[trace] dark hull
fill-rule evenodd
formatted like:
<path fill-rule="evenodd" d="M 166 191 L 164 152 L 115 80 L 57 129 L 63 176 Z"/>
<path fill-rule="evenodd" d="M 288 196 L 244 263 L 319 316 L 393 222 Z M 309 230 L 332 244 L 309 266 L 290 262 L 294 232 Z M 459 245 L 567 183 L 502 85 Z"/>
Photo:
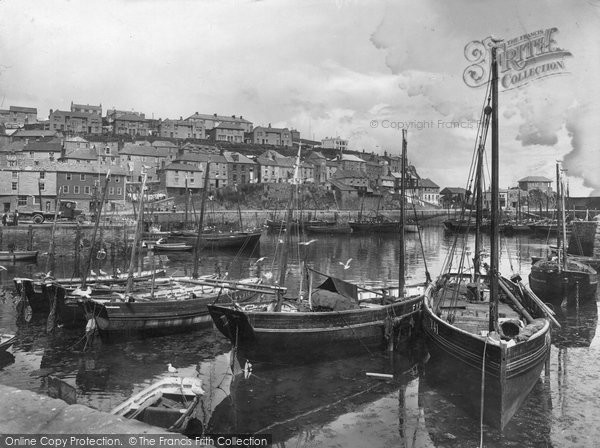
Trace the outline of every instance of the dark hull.
<path fill-rule="evenodd" d="M 200 245 L 205 248 L 220 249 L 253 249 L 260 243 L 261 232 L 232 232 L 234 233 L 212 234 L 206 234 L 201 236 Z M 184 242 L 190 244 L 195 245 L 197 236 L 182 234 L 174 234 L 171 238 L 173 241 L 180 242 Z"/>
<path fill-rule="evenodd" d="M 380 223 L 376 222 L 348 222 L 353 232 L 365 232 L 386 233 L 390 233 L 399 232 L 400 228 L 399 222 L 384 222 Z"/>
<path fill-rule="evenodd" d="M 321 226 L 313 225 L 309 225 L 304 228 L 307 233 L 322 234 L 348 234 L 353 231 L 351 227 L 346 225 L 342 226 L 332 225 L 319 225 Z"/>
<path fill-rule="evenodd" d="M 484 348 L 486 353 L 485 358 L 484 420 L 488 425 L 501 429 L 507 424 L 526 398 L 538 379 L 549 352 L 551 341 L 549 324 L 526 341 L 511 346 L 490 342 L 486 344 L 484 338 L 461 330 L 438 317 L 433 311 L 429 302 L 433 293 L 433 286 L 427 290 L 424 306 L 422 328 L 431 357 L 431 362 L 443 367 L 447 379 L 458 379 L 451 384 L 464 396 L 463 404 L 465 409 L 472 414 L 474 418 L 479 418 L 481 397 L 481 385 Z M 526 309 L 534 306 L 528 303 Z"/>
<path fill-rule="evenodd" d="M 529 284 L 534 293 L 544 301 L 549 302 L 555 305 L 561 305 L 565 299 L 567 304 L 575 304 L 585 301 L 595 301 L 598 282 L 597 273 L 590 268 L 580 263 L 569 260 L 567 270 L 558 271 L 557 263 L 545 260 L 543 260 L 534 264 L 529 275 Z"/>
<path fill-rule="evenodd" d="M 210 305 L 208 309 L 215 324 L 219 331 L 238 347 L 238 351 L 246 357 L 253 360 L 280 358 L 294 358 L 300 362 L 305 362 L 307 357 L 312 361 L 318 361 L 320 357 L 332 355 L 346 355 L 357 351 L 362 352 L 366 349 L 381 349 L 385 344 L 385 319 L 394 316 L 395 340 L 396 344 L 403 344 L 414 335 L 419 318 L 422 301 L 422 296 L 378 308 L 363 308 L 356 310 L 324 312 L 245 312 L 228 306 Z"/>
<path fill-rule="evenodd" d="M 24 250 L 20 251 L 19 250 L 15 251 L 0 251 L 0 261 L 21 261 L 36 260 L 38 255 L 38 251 L 30 251 Z"/>
<path fill-rule="evenodd" d="M 470 230 L 473 226 L 466 220 L 449 219 L 443 222 L 444 228 L 448 231 L 454 233 L 464 233 Z"/>

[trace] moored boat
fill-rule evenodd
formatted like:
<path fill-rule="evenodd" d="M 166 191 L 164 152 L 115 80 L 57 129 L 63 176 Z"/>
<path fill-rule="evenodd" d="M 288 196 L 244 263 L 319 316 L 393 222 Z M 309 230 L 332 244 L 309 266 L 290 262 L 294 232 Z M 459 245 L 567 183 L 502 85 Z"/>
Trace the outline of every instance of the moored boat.
<path fill-rule="evenodd" d="M 12 334 L 4 333 L 0 333 L 0 352 L 8 349 L 14 343 L 16 339 L 16 335 Z"/>
<path fill-rule="evenodd" d="M 0 253 L 0 261 L 23 261 L 36 260 L 38 256 L 39 251 L 35 250 L 2 250 Z"/>
<path fill-rule="evenodd" d="M 135 419 L 148 424 L 166 429 L 170 432 L 176 432 L 191 436 L 201 436 L 204 431 L 201 417 L 197 417 L 195 413 L 201 398 L 205 392 L 202 387 L 202 382 L 199 378 L 187 377 L 170 377 L 161 380 L 149 386 L 110 411 L 111 414 L 130 419 Z"/>
<path fill-rule="evenodd" d="M 473 197 L 477 204 L 475 265 L 472 273 L 450 271 L 459 240 L 458 235 L 445 263 L 447 271 L 426 289 L 424 304 L 422 328 L 431 357 L 430 361 L 443 367 L 450 385 L 464 395 L 464 404 L 483 422 L 502 430 L 522 404 L 537 381 L 548 355 L 551 342 L 550 325 L 551 311 L 515 277 L 510 281 L 499 274 L 499 234 L 500 214 L 499 173 L 498 96 L 498 78 L 496 56 L 497 47 L 491 46 L 491 103 L 485 107 L 477 137 L 478 145 L 476 157 L 477 166 L 473 176 L 477 190 Z M 480 273 L 480 228 L 483 199 L 482 184 L 483 151 L 488 128 L 492 124 L 490 264 L 485 275 Z M 463 255 L 467 253 L 467 248 L 463 246 Z"/>

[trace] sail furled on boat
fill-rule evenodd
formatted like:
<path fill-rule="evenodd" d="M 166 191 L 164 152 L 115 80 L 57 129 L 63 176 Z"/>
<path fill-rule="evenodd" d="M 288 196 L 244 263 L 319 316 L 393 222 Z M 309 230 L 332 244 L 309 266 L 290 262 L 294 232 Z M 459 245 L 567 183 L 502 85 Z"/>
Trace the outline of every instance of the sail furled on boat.
<path fill-rule="evenodd" d="M 315 288 L 311 297 L 312 305 L 314 309 L 326 309 L 336 311 L 355 309 L 359 308 L 358 297 L 358 291 L 357 286 L 335 277 L 328 277 L 325 281 Z"/>

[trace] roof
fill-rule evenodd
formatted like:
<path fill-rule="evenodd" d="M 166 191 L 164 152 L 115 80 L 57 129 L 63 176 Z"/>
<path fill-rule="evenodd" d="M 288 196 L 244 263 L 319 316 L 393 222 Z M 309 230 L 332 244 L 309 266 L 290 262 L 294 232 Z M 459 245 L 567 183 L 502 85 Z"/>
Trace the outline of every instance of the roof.
<path fill-rule="evenodd" d="M 552 180 L 542 176 L 528 176 L 524 178 L 519 180 L 518 182 L 552 182 Z"/>
<path fill-rule="evenodd" d="M 331 185 L 337 188 L 338 190 L 343 191 L 357 191 L 354 187 L 346 185 L 345 183 L 338 181 L 340 180 L 330 179 L 329 181 Z"/>
<path fill-rule="evenodd" d="M 186 171 L 189 171 L 200 172 L 203 171 L 194 165 L 182 163 L 173 162 L 165 167 L 164 170 Z"/>
<path fill-rule="evenodd" d="M 84 108 L 101 109 L 102 107 L 101 105 L 95 106 L 97 105 L 80 104 L 76 104 L 72 103 L 71 107 L 78 108 Z"/>
<path fill-rule="evenodd" d="M 448 194 L 466 194 L 466 189 L 459 187 L 445 187 L 441 192 L 441 193 Z"/>
<path fill-rule="evenodd" d="M 258 156 L 256 159 L 257 163 L 264 166 L 271 166 L 290 167 L 294 167 L 295 163 L 295 159 L 281 156 L 274 159 L 262 156 Z"/>
<path fill-rule="evenodd" d="M 28 143 L 23 149 L 23 151 L 47 152 L 62 152 L 62 146 L 60 143 L 52 142 L 40 142 L 34 141 Z"/>
<path fill-rule="evenodd" d="M 128 113 L 115 118 L 114 121 L 132 121 L 145 122 L 146 120 L 147 119 L 141 117 L 138 115 L 130 113 Z"/>
<path fill-rule="evenodd" d="M 63 159 L 91 160 L 98 160 L 98 154 L 95 149 L 79 148 L 71 151 L 64 156 Z"/>
<path fill-rule="evenodd" d="M 149 145 L 145 145 L 125 144 L 123 148 L 119 152 L 120 155 L 128 155 L 146 157 L 144 156 L 153 157 L 166 157 L 166 155 L 164 154 L 155 147 Z"/>
<path fill-rule="evenodd" d="M 219 154 L 192 153 L 185 153 L 177 158 L 176 162 L 179 161 L 191 162 L 200 163 L 208 162 L 215 163 L 228 163 L 225 157 Z"/>
<path fill-rule="evenodd" d="M 14 106 L 10 106 L 9 109 L 11 112 L 15 112 L 32 113 L 37 115 L 37 108 L 26 107 Z"/>
<path fill-rule="evenodd" d="M 169 141 L 158 140 L 153 142 L 152 141 L 152 146 L 157 147 L 163 147 L 175 148 L 179 147 L 175 144 Z"/>
<path fill-rule="evenodd" d="M 212 129 L 208 131 L 211 132 L 215 129 L 228 129 L 244 131 L 246 129 L 240 125 L 238 125 L 234 123 L 226 122 L 221 122 Z"/>
<path fill-rule="evenodd" d="M 74 136 L 76 137 L 69 137 L 65 139 L 65 142 L 80 142 L 87 143 L 88 141 L 83 138 L 79 136 Z"/>
<path fill-rule="evenodd" d="M 196 112 L 196 113 L 186 119 L 201 119 L 205 120 L 224 121 L 233 122 L 252 123 L 241 116 L 238 117 L 234 116 L 228 116 L 204 114 L 200 114 Z"/>
<path fill-rule="evenodd" d="M 425 179 L 421 179 L 420 183 L 420 187 L 429 188 L 439 188 L 439 186 L 433 182 L 433 181 L 428 178 L 423 178 Z"/>
<path fill-rule="evenodd" d="M 27 159 L 25 160 L 17 161 L 17 168 L 26 172 L 37 172 L 41 171 L 50 172 L 92 174 L 106 174 L 110 168 L 111 175 L 125 176 L 128 175 L 128 171 L 119 166 L 111 166 L 92 164 L 83 164 L 71 162 L 63 162 L 44 160 L 34 162 L 33 159 Z M 16 167 L 1 167 L 0 171 L 14 171 Z"/>
<path fill-rule="evenodd" d="M 223 154 L 224 158 L 230 163 L 251 164 L 256 164 L 256 162 L 250 159 L 244 155 L 238 152 L 234 152 L 226 151 Z"/>
<path fill-rule="evenodd" d="M 0 147 L 0 152 L 22 152 L 25 145 L 25 141 L 19 140 L 2 147 Z"/>
<path fill-rule="evenodd" d="M 45 130 L 34 129 L 30 130 L 20 129 L 11 136 L 14 138 L 26 138 L 47 137 L 56 136 L 59 134 L 55 131 Z"/>
<path fill-rule="evenodd" d="M 365 163 L 365 161 L 359 157 L 351 154 L 342 154 L 341 160 L 344 161 L 360 162 Z"/>
<path fill-rule="evenodd" d="M 289 134 L 290 130 L 287 128 L 279 128 L 258 126 L 254 128 L 252 132 L 256 132 L 258 130 L 263 130 L 267 132 L 280 133 L 284 132 L 288 132 Z"/>

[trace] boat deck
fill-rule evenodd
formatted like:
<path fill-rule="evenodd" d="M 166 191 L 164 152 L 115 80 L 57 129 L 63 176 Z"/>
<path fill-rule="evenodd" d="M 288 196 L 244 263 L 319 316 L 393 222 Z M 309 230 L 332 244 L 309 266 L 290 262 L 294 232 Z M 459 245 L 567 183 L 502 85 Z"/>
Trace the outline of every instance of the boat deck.
<path fill-rule="evenodd" d="M 464 285 L 451 284 L 441 291 L 436 302 L 442 301 L 440 318 L 450 322 L 456 327 L 473 334 L 486 335 L 489 329 L 489 300 L 485 300 L 477 301 L 469 300 L 470 293 Z M 499 318 L 503 320 L 508 319 L 519 320 L 521 315 L 507 304 L 500 301 L 498 305 L 498 312 Z M 456 289 L 459 288 L 458 295 Z"/>

